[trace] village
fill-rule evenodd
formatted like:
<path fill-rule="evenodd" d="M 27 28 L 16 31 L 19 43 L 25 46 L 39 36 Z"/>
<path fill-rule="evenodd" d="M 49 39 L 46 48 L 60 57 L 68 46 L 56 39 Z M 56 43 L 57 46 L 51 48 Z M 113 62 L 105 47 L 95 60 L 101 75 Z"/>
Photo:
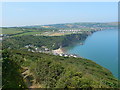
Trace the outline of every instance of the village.
<path fill-rule="evenodd" d="M 49 53 L 49 54 L 61 56 L 66 57 L 72 57 L 76 58 L 79 57 L 75 54 L 68 54 L 63 52 L 61 48 L 60 48 L 56 50 L 51 50 L 44 46 L 43 46 L 39 48 L 36 46 L 30 45 L 26 45 L 25 47 L 27 50 L 28 51 L 35 53 L 33 52 L 45 53 Z"/>

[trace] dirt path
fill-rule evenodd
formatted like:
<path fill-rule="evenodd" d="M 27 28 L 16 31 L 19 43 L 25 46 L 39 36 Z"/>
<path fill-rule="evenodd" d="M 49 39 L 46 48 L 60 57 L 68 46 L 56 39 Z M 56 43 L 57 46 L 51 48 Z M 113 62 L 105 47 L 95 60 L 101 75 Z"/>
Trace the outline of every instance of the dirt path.
<path fill-rule="evenodd" d="M 29 89 L 34 88 L 42 88 L 40 84 L 37 84 L 35 78 L 34 80 L 33 75 L 30 71 L 29 68 L 25 67 L 23 67 L 24 71 L 22 72 L 22 76 L 25 81 L 26 85 Z"/>

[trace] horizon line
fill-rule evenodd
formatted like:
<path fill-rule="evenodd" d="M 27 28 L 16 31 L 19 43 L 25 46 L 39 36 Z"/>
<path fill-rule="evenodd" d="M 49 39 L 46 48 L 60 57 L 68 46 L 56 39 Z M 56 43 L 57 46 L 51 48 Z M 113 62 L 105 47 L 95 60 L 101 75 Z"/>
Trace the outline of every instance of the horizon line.
<path fill-rule="evenodd" d="M 63 23 L 57 23 L 45 24 L 39 24 L 27 25 L 19 25 L 15 26 L 17 25 L 13 26 L 0 26 L 0 28 L 3 27 L 19 27 L 32 26 L 42 26 L 46 25 L 59 24 L 65 24 L 78 23 L 118 23 L 118 21 L 108 22 L 93 22 L 87 21 L 89 22 L 75 22 Z"/>

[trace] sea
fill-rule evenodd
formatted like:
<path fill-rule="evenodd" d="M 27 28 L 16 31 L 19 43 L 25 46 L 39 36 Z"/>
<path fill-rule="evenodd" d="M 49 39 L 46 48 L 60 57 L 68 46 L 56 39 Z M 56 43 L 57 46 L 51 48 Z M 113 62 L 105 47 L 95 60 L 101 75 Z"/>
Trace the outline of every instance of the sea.
<path fill-rule="evenodd" d="M 87 39 L 83 41 L 77 41 L 79 42 L 73 45 L 71 45 L 65 48 L 66 52 L 66 53 L 71 54 L 75 54 L 79 56 L 84 58 L 89 59 L 106 68 L 111 71 L 113 75 L 117 78 L 118 78 L 118 29 L 108 29 L 104 30 L 95 32 L 87 37 Z M 84 44 L 81 44 L 82 43 Z"/>

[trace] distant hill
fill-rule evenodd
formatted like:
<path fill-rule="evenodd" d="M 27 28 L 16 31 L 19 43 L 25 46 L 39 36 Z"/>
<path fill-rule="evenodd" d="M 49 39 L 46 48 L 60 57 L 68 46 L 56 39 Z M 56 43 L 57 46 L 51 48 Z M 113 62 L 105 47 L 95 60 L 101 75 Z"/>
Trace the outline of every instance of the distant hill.
<path fill-rule="evenodd" d="M 34 28 L 32 27 L 37 28 L 43 28 L 41 27 L 46 28 L 82 28 L 89 27 L 87 28 L 93 27 L 97 27 L 95 28 L 99 27 L 103 28 L 101 27 L 116 27 L 117 26 L 117 22 L 107 23 L 98 23 L 88 22 L 90 23 L 86 22 L 79 22 L 81 23 L 77 22 L 79 23 L 70 23 L 56 24 L 42 25 L 28 26 L 24 26 L 28 28 Z"/>
<path fill-rule="evenodd" d="M 94 31 L 99 30 L 110 29 L 117 28 L 118 26 L 116 22 L 110 23 L 91 23 L 85 22 L 87 23 L 83 22 L 85 23 L 72 23 L 58 24 L 42 25 L 36 25 L 28 26 L 12 27 L 4 27 L 2 28 L 2 32 L 0 34 L 6 34 L 12 36 L 16 36 L 31 35 L 47 35 L 46 32 L 48 32 L 48 35 L 55 35 L 53 34 L 58 33 L 62 35 L 63 33 L 63 35 L 68 33 L 69 34 L 74 33 L 74 31 L 72 32 L 68 32 L 71 30 L 78 30 L 77 34 L 79 31 L 81 34 L 82 30 L 83 32 L 86 31 Z M 68 31 L 67 33 L 62 31 L 63 30 L 68 30 Z"/>

